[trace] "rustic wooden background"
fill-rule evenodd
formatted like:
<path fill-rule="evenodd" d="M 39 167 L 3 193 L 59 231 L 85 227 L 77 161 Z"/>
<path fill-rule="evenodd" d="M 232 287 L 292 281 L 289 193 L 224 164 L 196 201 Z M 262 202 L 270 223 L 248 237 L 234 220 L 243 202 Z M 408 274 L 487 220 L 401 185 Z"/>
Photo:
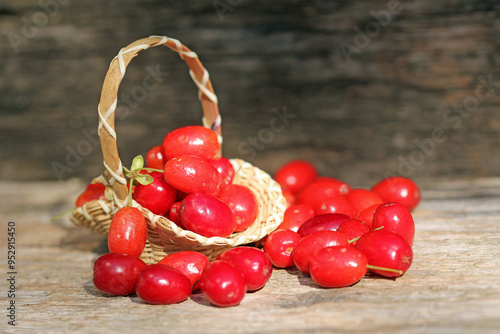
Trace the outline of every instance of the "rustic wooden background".
<path fill-rule="evenodd" d="M 366 186 L 388 174 L 400 174 L 417 179 L 448 176 L 495 176 L 500 168 L 499 140 L 500 72 L 500 22 L 498 1 L 476 0 L 369 1 L 201 0 L 192 2 L 149 0 L 138 1 L 2 0 L 0 7 L 0 176 L 4 180 L 65 180 L 76 177 L 88 180 L 102 172 L 102 157 L 94 134 L 97 126 L 97 106 L 101 87 L 108 64 L 122 47 L 137 39 L 155 34 L 177 38 L 197 52 L 211 75 L 223 115 L 224 155 L 246 159 L 272 173 L 284 162 L 293 158 L 304 158 L 315 162 L 322 174 L 336 176 L 356 185 Z M 140 55 L 129 68 L 120 92 L 118 131 L 119 147 L 124 164 L 159 142 L 169 130 L 183 125 L 200 124 L 201 115 L 196 90 L 182 61 L 166 49 L 156 48 Z M 157 87 L 147 90 L 143 83 L 147 74 L 156 71 Z"/>

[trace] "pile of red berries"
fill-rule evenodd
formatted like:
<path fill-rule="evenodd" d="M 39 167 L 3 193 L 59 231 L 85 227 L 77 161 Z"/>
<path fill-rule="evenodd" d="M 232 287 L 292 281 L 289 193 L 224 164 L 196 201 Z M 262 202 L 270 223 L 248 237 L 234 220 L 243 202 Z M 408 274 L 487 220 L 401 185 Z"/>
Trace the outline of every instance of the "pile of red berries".
<path fill-rule="evenodd" d="M 224 252 L 211 262 L 204 254 L 193 251 L 182 251 L 168 255 L 157 264 L 146 265 L 140 258 L 146 244 L 147 234 L 146 222 L 141 212 L 135 207 L 123 207 L 113 217 L 108 236 L 109 253 L 100 257 L 94 264 L 94 285 L 104 293 L 121 296 L 135 293 L 145 302 L 153 304 L 169 304 L 182 302 L 198 289 L 214 305 L 222 307 L 238 305 L 247 292 L 261 289 L 271 277 L 273 268 L 286 268 L 295 266 L 319 285 L 325 287 L 344 287 L 356 283 L 369 271 L 388 278 L 402 276 L 412 264 L 412 246 L 415 229 L 411 211 L 420 202 L 420 191 L 414 182 L 407 178 L 395 177 L 384 179 L 370 189 L 353 189 L 346 183 L 331 177 L 320 177 L 312 164 L 302 160 L 296 160 L 281 166 L 274 178 L 282 187 L 288 206 L 281 225 L 258 245 L 237 247 Z M 183 228 L 207 237 L 216 236 L 225 237 L 236 231 L 243 231 L 254 222 L 258 214 L 258 206 L 255 196 L 249 188 L 232 183 L 235 172 L 229 160 L 214 157 L 219 150 L 217 134 L 208 128 L 192 126 L 174 130 L 165 137 L 163 144 L 154 147 L 147 153 L 145 169 L 141 159 L 135 159 L 130 170 L 126 170 L 130 180 L 130 194 L 138 203 L 155 214 L 165 216 Z M 77 201 L 77 207 L 91 200 L 104 198 L 104 185 L 90 185 Z"/>

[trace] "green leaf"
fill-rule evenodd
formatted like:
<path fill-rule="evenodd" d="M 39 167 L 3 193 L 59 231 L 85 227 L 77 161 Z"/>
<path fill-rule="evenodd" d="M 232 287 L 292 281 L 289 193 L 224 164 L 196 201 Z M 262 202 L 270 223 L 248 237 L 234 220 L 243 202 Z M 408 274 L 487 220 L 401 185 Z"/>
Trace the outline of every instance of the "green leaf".
<path fill-rule="evenodd" d="M 133 171 L 142 169 L 144 165 L 144 160 L 142 156 L 140 154 L 133 159 L 131 169 Z"/>
<path fill-rule="evenodd" d="M 141 175 L 137 175 L 137 178 L 136 176 L 135 180 L 142 185 L 148 185 L 152 183 L 153 183 L 154 180 L 152 176 L 148 174 L 139 174 Z"/>

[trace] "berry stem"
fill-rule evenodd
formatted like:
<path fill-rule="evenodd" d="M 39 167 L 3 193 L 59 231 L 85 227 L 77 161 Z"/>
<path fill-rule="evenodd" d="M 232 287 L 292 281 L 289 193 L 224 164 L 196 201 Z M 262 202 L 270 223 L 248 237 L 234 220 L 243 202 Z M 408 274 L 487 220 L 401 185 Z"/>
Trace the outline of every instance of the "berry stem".
<path fill-rule="evenodd" d="M 350 244 L 358 240 L 362 235 L 361 236 L 354 238 L 350 240 L 348 240 L 349 245 Z M 373 230 L 373 231 L 383 229 L 384 227 L 385 226 L 382 226 L 378 227 L 374 229 Z"/>
<path fill-rule="evenodd" d="M 393 272 L 397 273 L 401 275 L 404 273 L 402 272 L 404 271 L 395 269 L 383 267 L 371 265 L 368 264 L 366 267 L 369 269 L 381 270 L 386 271 Z"/>

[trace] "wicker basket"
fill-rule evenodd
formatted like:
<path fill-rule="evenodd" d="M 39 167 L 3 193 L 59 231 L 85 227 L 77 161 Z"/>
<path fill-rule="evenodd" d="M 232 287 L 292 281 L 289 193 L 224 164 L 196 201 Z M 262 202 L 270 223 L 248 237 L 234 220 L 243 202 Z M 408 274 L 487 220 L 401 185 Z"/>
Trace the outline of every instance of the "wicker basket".
<path fill-rule="evenodd" d="M 217 101 L 208 74 L 195 53 L 183 45 L 177 40 L 163 36 L 152 36 L 134 42 L 121 50 L 111 63 L 104 81 L 98 110 L 99 120 L 99 132 L 104 161 L 105 172 L 93 181 L 106 185 L 106 200 L 95 200 L 75 209 L 71 219 L 76 224 L 107 235 L 113 214 L 127 203 L 128 190 L 117 148 L 115 126 L 114 122 L 118 90 L 129 63 L 140 51 L 151 47 L 164 45 L 179 53 L 179 55 L 189 66 L 192 79 L 199 89 L 199 96 L 204 114 L 203 124 L 217 133 L 221 141 L 221 120 L 218 110 Z M 213 259 L 222 252 L 230 248 L 258 241 L 273 231 L 281 223 L 286 206 L 286 202 L 279 185 L 266 173 L 247 162 L 237 159 L 231 160 L 236 172 L 233 183 L 248 186 L 255 193 L 259 206 L 259 214 L 255 222 L 245 231 L 233 234 L 227 238 L 217 237 L 208 238 L 181 228 L 167 218 L 154 214 L 133 200 L 133 205 L 141 210 L 148 224 L 148 243 L 141 257 L 147 263 L 156 263 L 168 254 L 184 250 L 193 250 L 201 252 Z"/>

